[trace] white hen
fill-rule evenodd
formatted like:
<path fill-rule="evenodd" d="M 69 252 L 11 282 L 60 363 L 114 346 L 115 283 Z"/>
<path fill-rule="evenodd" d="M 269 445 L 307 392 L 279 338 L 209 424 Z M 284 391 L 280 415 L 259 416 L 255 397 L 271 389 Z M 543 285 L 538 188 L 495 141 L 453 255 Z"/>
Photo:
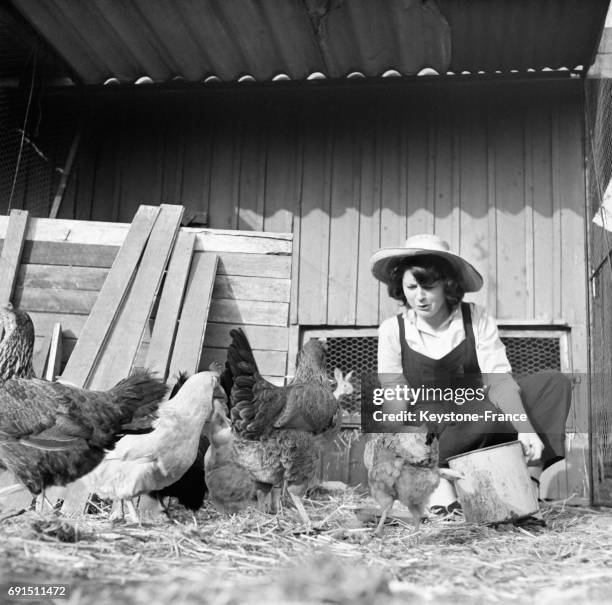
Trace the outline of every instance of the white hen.
<path fill-rule="evenodd" d="M 88 488 L 102 498 L 119 499 L 126 502 L 133 517 L 137 515 L 130 498 L 149 492 L 160 490 L 178 480 L 193 463 L 197 454 L 200 437 L 206 419 L 213 413 L 213 394 L 219 375 L 213 372 L 201 372 L 190 377 L 175 396 L 159 406 L 157 419 L 152 423 L 153 429 L 150 433 L 124 436 L 95 469 L 83 478 Z"/>

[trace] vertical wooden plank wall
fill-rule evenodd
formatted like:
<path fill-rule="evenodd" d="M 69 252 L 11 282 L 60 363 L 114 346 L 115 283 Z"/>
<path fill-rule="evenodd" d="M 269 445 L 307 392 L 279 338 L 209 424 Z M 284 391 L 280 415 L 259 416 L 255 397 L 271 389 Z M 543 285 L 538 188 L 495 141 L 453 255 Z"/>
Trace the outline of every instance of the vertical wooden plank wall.
<path fill-rule="evenodd" d="M 111 97 L 91 100 L 92 119 L 85 129 L 79 170 L 67 193 L 78 201 L 64 206 L 68 217 L 90 206 L 89 219 L 128 221 L 140 203 L 181 202 L 191 211 L 208 212 L 210 227 L 294 232 L 296 245 L 295 292 L 292 320 L 302 325 L 374 326 L 395 309 L 385 293 L 369 276 L 368 257 L 380 245 L 400 245 L 408 234 L 434 230 L 472 260 L 485 277 L 485 288 L 471 299 L 487 304 L 498 319 L 584 322 L 583 286 L 579 278 L 572 293 L 566 286 L 568 272 L 576 279 L 572 257 L 584 257 L 580 238 L 567 238 L 567 228 L 583 225 L 582 111 L 579 82 L 560 82 L 446 83 L 334 90 L 309 88 L 195 95 Z"/>

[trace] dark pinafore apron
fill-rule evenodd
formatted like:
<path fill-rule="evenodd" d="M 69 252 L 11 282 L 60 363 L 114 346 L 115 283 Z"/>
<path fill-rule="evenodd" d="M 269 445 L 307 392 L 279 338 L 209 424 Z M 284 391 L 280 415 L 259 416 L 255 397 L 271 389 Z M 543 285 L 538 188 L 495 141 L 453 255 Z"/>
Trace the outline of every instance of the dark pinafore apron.
<path fill-rule="evenodd" d="M 406 343 L 404 320 L 402 314 L 397 315 L 401 348 L 403 374 L 411 387 L 468 388 L 483 388 L 482 374 L 478 362 L 470 308 L 468 303 L 460 303 L 466 339 L 440 359 L 433 359 L 415 351 Z M 440 437 L 440 464 L 445 465 L 448 457 L 481 448 L 514 440 L 517 434 L 512 425 L 502 422 L 489 421 L 447 423 Z M 461 405 L 446 401 L 428 402 L 427 409 L 434 410 L 439 408 L 441 412 L 477 413 L 482 414 L 486 410 L 500 412 L 486 397 L 483 401 L 467 402 Z"/>

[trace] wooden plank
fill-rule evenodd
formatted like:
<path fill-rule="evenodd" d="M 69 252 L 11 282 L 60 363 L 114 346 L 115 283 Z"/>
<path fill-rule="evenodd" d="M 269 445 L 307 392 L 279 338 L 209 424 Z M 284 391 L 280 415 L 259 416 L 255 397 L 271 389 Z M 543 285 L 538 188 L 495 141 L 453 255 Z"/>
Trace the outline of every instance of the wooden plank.
<path fill-rule="evenodd" d="M 309 325 L 327 324 L 327 284 L 329 261 L 331 174 L 332 137 L 330 129 L 320 122 L 321 116 L 308 115 L 303 118 L 307 121 L 302 125 L 304 142 L 302 190 L 301 195 L 300 242 L 299 254 L 298 323 Z"/>
<path fill-rule="evenodd" d="M 123 304 L 111 328 L 89 382 L 89 388 L 106 390 L 111 387 L 119 380 L 128 375 L 136 355 L 144 331 L 148 323 L 154 301 L 172 250 L 183 212 L 183 207 L 174 205 L 162 205 L 158 216 L 149 238 L 138 269 Z"/>
<path fill-rule="evenodd" d="M 179 233 L 172 255 L 166 276 L 153 330 L 151 342 L 146 359 L 145 366 L 158 374 L 165 379 L 172 346 L 178 322 L 179 313 L 192 258 L 195 233 Z"/>
<path fill-rule="evenodd" d="M 60 373 L 60 370 L 62 358 L 62 335 L 61 324 L 55 322 L 51 338 L 47 365 L 44 378 L 49 381 L 54 381 Z"/>
<path fill-rule="evenodd" d="M 265 126 L 259 121 L 248 121 L 243 128 L 244 133 L 240 168 L 240 192 L 238 214 L 238 229 L 248 229 L 263 230 L 264 205 L 266 176 L 266 157 Z"/>
<path fill-rule="evenodd" d="M 129 232 L 114 262 L 110 272 L 83 329 L 74 352 L 64 370 L 63 379 L 79 386 L 86 385 L 105 342 L 109 335 L 110 328 L 117 314 L 136 269 L 137 264 L 159 213 L 159 208 L 150 206 L 141 206 L 137 212 Z"/>
<path fill-rule="evenodd" d="M 301 200 L 301 188 L 303 180 L 303 172 L 304 146 L 303 137 L 298 136 L 297 152 L 296 157 L 296 176 L 294 186 L 294 192 L 295 208 L 293 214 L 293 225 L 292 230 L 294 235 L 293 244 L 293 250 L 300 250 L 301 228 L 301 214 L 300 210 Z M 292 254 L 291 259 L 291 269 L 290 316 L 290 323 L 298 323 L 299 278 L 299 267 L 300 263 L 299 254 Z"/>
<path fill-rule="evenodd" d="M 87 320 L 87 315 L 72 315 L 60 313 L 51 313 L 33 312 L 26 308 L 33 322 L 36 334 L 51 334 L 54 323 L 59 322 L 62 326 L 64 337 L 74 339 L 78 338 L 82 331 Z"/>
<path fill-rule="evenodd" d="M 533 217 L 534 243 L 533 259 L 534 265 L 533 271 L 534 291 L 533 299 L 534 317 L 540 320 L 546 320 L 553 317 L 553 300 L 555 293 L 551 268 L 553 264 L 552 256 L 556 236 L 553 232 L 551 217 L 553 213 L 553 204 L 551 152 L 551 123 L 550 106 L 538 103 L 529 108 L 529 130 L 531 134 L 531 141 L 532 181 L 531 188 L 533 199 Z"/>
<path fill-rule="evenodd" d="M 535 300 L 539 284 L 535 284 L 535 241 L 536 237 L 534 231 L 535 220 L 534 182 L 535 176 L 533 172 L 533 148 L 532 143 L 533 131 L 530 127 L 529 111 L 526 107 L 523 111 L 525 115 L 524 120 L 524 135 L 523 140 L 524 156 L 523 164 L 524 168 L 524 214 L 525 252 L 525 284 L 526 292 L 525 315 L 531 317 L 535 317 Z"/>
<path fill-rule="evenodd" d="M 181 371 L 192 374 L 198 370 L 205 332 L 211 306 L 211 298 L 217 263 L 217 254 L 211 253 L 194 256 L 181 314 L 171 361 L 169 374 L 174 375 Z"/>
<path fill-rule="evenodd" d="M 25 244 L 22 259 L 22 263 L 28 263 L 46 265 L 63 265 L 75 267 L 99 267 L 109 269 L 112 265 L 120 249 L 120 245 L 78 244 L 67 242 L 33 241 L 29 240 Z"/>
<path fill-rule="evenodd" d="M 398 127 L 395 115 L 383 111 L 380 125 L 381 131 L 381 174 L 380 237 L 381 245 L 385 247 L 401 246 L 406 238 L 406 228 L 407 200 L 402 197 L 402 180 L 401 175 L 405 168 L 404 163 L 401 131 Z M 379 290 L 379 305 L 381 316 L 381 320 L 397 312 L 397 304 L 388 295 L 386 288 L 382 287 Z"/>
<path fill-rule="evenodd" d="M 262 374 L 278 376 L 284 376 L 286 371 L 287 357 L 287 353 L 282 351 L 277 351 L 255 350 L 254 348 L 253 352 L 259 369 Z M 214 348 L 204 347 L 202 354 L 202 358 L 201 369 L 206 370 L 212 361 L 224 363 L 227 358 L 227 348 Z"/>
<path fill-rule="evenodd" d="M 234 116 L 231 120 L 218 120 L 214 122 L 213 145 L 213 152 L 210 159 L 210 178 L 208 208 L 209 215 L 213 218 L 212 226 L 230 229 L 236 225 L 234 211 L 237 205 L 238 197 L 238 181 L 236 172 L 239 168 L 240 150 L 236 140 L 240 139 L 236 131 L 240 126 L 238 116 Z"/>
<path fill-rule="evenodd" d="M 92 310 L 96 302 L 99 293 L 95 291 L 87 291 L 46 288 L 25 288 L 19 285 L 16 289 L 13 297 L 16 305 L 22 308 L 37 312 L 52 313 L 61 313 L 83 315 L 88 315 Z"/>
<path fill-rule="evenodd" d="M 261 301 L 290 302 L 291 281 L 286 279 L 217 275 L 215 281 L 212 298 L 220 298 Z"/>
<path fill-rule="evenodd" d="M 213 299 L 211 305 L 209 316 L 209 321 L 220 323 L 233 324 L 247 324 L 281 326 L 287 326 L 289 305 L 286 303 L 266 302 L 260 301 L 245 301 L 225 299 Z"/>
<path fill-rule="evenodd" d="M 210 186 L 210 175 L 213 138 L 213 127 L 208 112 L 190 110 L 184 117 L 188 122 L 185 132 L 184 141 L 185 146 L 181 190 L 181 199 L 186 208 L 186 213 L 189 214 L 194 211 L 207 211 Z M 197 98 L 192 98 L 190 102 L 199 105 Z"/>
<path fill-rule="evenodd" d="M 288 343 L 289 329 L 285 327 L 250 325 L 241 325 L 253 349 L 265 349 L 279 351 L 287 351 Z M 204 340 L 204 346 L 212 348 L 227 348 L 231 340 L 229 333 L 233 326 L 227 324 L 223 324 L 211 322 L 209 317 Z"/>
<path fill-rule="evenodd" d="M 291 276 L 291 257 L 282 255 L 269 255 L 250 253 L 251 254 L 241 253 L 224 252 L 219 254 L 219 261 L 216 275 L 248 276 L 257 277 L 268 277 L 289 279 Z"/>
<path fill-rule="evenodd" d="M 67 242 L 26 241 L 22 255 L 22 263 L 27 264 L 52 265 L 65 265 L 73 268 L 84 267 L 111 268 L 120 247 L 89 244 L 78 244 Z M 239 276 L 291 278 L 291 256 L 283 254 L 247 252 L 229 252 L 219 252 L 218 274 Z M 203 250 L 194 252 L 199 255 Z"/>
<path fill-rule="evenodd" d="M 292 223 L 294 208 L 298 208 L 298 199 L 295 187 L 297 138 L 296 127 L 296 121 L 288 112 L 286 104 L 280 103 L 267 113 L 269 122 L 264 124 L 264 129 L 267 136 L 267 152 L 265 156 L 265 163 L 266 174 L 265 189 L 264 230 L 276 232 L 288 232 L 292 230 Z"/>
<path fill-rule="evenodd" d="M 369 258 L 376 249 L 380 248 L 380 234 L 379 230 L 380 212 L 380 155 L 377 151 L 379 144 L 377 138 L 376 120 L 367 114 L 360 125 L 361 134 L 360 139 L 360 165 L 358 255 L 358 260 L 356 290 L 357 294 L 356 307 L 356 323 L 360 325 L 375 325 L 379 323 L 378 310 L 379 290 L 380 286 L 378 281 L 372 276 L 369 266 Z"/>
<path fill-rule="evenodd" d="M 7 228 L 6 240 L 0 256 L 0 304 L 3 305 L 11 301 L 19 267 L 28 227 L 28 211 L 22 210 L 12 210 L 10 216 Z"/>
<path fill-rule="evenodd" d="M 292 234 L 286 234 L 264 233 L 266 234 L 223 230 L 214 230 L 185 227 L 181 229 L 189 231 L 195 231 L 197 235 L 196 242 L 194 249 L 198 251 L 225 252 L 239 252 L 257 254 L 268 254 L 291 255 L 292 251 Z"/>
<path fill-rule="evenodd" d="M 359 190 L 359 171 L 354 167 L 357 163 L 354 154 L 355 142 L 350 123 L 340 115 L 334 120 L 335 130 L 332 164 L 334 168 L 331 185 L 330 231 L 329 242 L 329 264 L 327 286 L 328 293 L 327 308 L 327 325 L 354 325 L 356 316 L 357 286 L 357 264 L 359 260 L 359 250 L 357 234 L 359 230 L 358 194 Z"/>
<path fill-rule="evenodd" d="M 451 250 L 455 251 L 459 249 L 458 233 L 459 225 L 458 215 L 459 211 L 459 204 L 453 198 L 454 190 L 453 186 L 457 179 L 453 180 L 454 167 L 453 156 L 453 130 L 452 111 L 441 111 L 436 115 L 435 124 L 432 124 L 434 146 L 433 150 L 434 154 L 431 158 L 429 168 L 435 176 L 434 195 L 434 232 L 449 243 Z M 445 99 L 443 107 L 447 109 L 446 104 L 453 105 L 451 99 Z"/>
<path fill-rule="evenodd" d="M 127 223 L 33 218 L 28 221 L 26 240 L 80 244 L 101 245 L 115 247 L 121 246 L 125 240 L 131 224 Z M 256 231 L 248 232 L 225 229 L 211 229 L 196 227 L 182 227 L 181 230 L 197 233 L 195 251 L 240 252 L 262 254 L 272 254 L 291 255 L 293 234 Z M 5 239 L 8 227 L 9 217 L 0 214 L 0 240 Z"/>
<path fill-rule="evenodd" d="M 433 196 L 427 194 L 431 184 L 431 172 L 428 168 L 429 152 L 430 145 L 429 126 L 431 122 L 430 110 L 419 105 L 417 110 L 409 112 L 407 118 L 407 133 L 409 137 L 407 153 L 407 167 L 408 171 L 407 186 L 407 236 L 425 233 L 432 233 L 434 229 L 434 201 Z"/>
<path fill-rule="evenodd" d="M 35 338 L 33 360 L 33 367 L 36 377 L 43 377 L 49 352 L 51 342 L 52 334 L 50 331 L 45 333 L 39 332 L 40 335 Z"/>
<path fill-rule="evenodd" d="M 526 282 L 524 269 L 526 260 L 525 255 L 525 211 L 524 172 L 524 147 L 523 143 L 524 131 L 523 123 L 515 111 L 509 112 L 504 104 L 496 107 L 496 125 L 494 133 L 496 150 L 496 169 L 497 231 L 497 247 L 498 251 L 497 270 L 499 276 L 504 276 L 497 282 L 497 317 L 529 317 Z"/>
<path fill-rule="evenodd" d="M 287 351 L 287 359 L 286 376 L 295 376 L 297 361 L 297 356 L 300 349 L 300 327 L 296 324 L 291 324 L 288 329 L 289 331 L 289 339 Z"/>
<path fill-rule="evenodd" d="M 72 289 L 83 291 L 100 291 L 108 274 L 108 269 L 99 267 L 56 266 L 45 264 L 22 264 L 18 273 L 17 286 L 23 286 L 27 288 L 41 288 Z"/>
<path fill-rule="evenodd" d="M 485 285 L 481 291 L 469 295 L 469 300 L 486 306 L 488 289 L 492 286 L 486 278 L 488 273 L 491 250 L 496 244 L 494 239 L 489 238 L 488 233 L 489 224 L 488 217 L 487 181 L 487 148 L 486 127 L 479 104 L 469 102 L 456 109 L 459 113 L 455 119 L 463 124 L 458 144 L 459 164 L 460 240 L 459 250 L 475 267 L 485 279 Z"/>

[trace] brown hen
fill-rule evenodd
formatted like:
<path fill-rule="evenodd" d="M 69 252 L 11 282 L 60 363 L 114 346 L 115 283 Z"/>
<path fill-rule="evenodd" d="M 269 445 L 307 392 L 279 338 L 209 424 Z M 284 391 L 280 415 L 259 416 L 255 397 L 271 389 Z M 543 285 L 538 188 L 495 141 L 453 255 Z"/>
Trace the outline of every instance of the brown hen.
<path fill-rule="evenodd" d="M 299 356 L 295 376 L 288 386 L 276 386 L 261 377 L 249 343 L 242 330 L 232 330 L 226 365 L 221 377 L 221 383 L 228 393 L 233 434 L 231 451 L 232 461 L 247 471 L 250 481 L 255 482 L 259 503 L 263 506 L 272 487 L 286 485 L 287 490 L 294 499 L 302 496 L 315 473 L 320 447 L 323 441 L 336 435 L 341 425 L 341 409 L 331 387 L 325 368 L 325 346 L 320 340 L 308 340 Z M 219 492 L 209 484 L 210 497 L 219 499 Z M 273 500 L 270 507 L 274 512 L 277 508 L 278 502 Z"/>

